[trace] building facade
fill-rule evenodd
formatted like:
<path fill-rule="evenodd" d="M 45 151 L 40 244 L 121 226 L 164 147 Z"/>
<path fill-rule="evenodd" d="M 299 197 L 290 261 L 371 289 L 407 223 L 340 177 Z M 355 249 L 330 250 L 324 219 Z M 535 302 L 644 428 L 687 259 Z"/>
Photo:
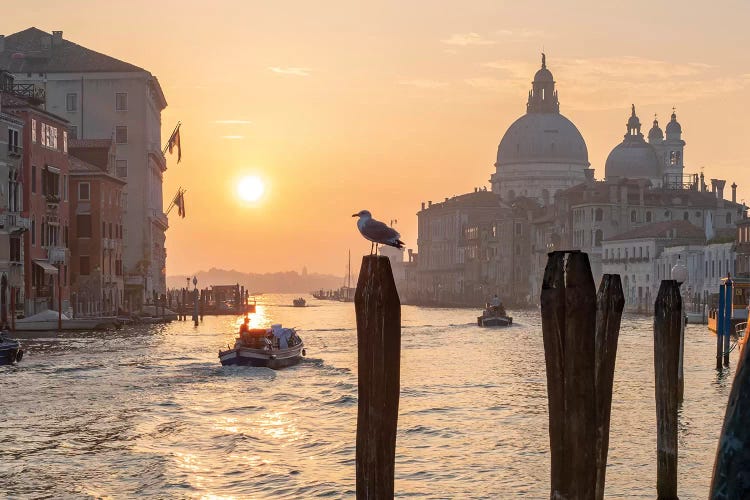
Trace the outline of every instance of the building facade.
<path fill-rule="evenodd" d="M 69 145 L 71 157 L 71 175 L 69 195 L 71 202 L 71 251 L 75 257 L 71 263 L 71 276 L 73 307 L 77 316 L 96 315 L 116 315 L 120 309 L 131 309 L 125 304 L 124 283 L 122 268 L 123 242 L 123 218 L 122 196 L 126 182 L 115 174 L 116 148 L 111 140 L 72 140 Z"/>
<path fill-rule="evenodd" d="M 124 214 L 123 235 L 128 243 L 123 250 L 123 271 L 128 302 L 136 307 L 154 293 L 163 294 L 166 290 L 166 257 L 165 238 L 168 222 L 163 210 L 162 183 L 167 166 L 161 147 L 161 112 L 167 104 L 158 79 L 144 69 L 91 50 L 64 39 L 61 30 L 49 34 L 33 27 L 0 39 L 0 66 L 8 69 L 21 84 L 35 84 L 46 91 L 46 110 L 68 120 L 71 136 L 80 139 L 113 139 L 118 146 L 114 173 L 128 182 L 124 192 Z"/>

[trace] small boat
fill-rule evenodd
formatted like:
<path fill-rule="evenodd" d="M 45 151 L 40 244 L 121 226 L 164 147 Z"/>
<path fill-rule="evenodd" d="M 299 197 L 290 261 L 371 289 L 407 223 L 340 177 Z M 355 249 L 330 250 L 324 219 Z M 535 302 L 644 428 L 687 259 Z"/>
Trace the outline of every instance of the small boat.
<path fill-rule="evenodd" d="M 0 334 L 0 365 L 8 365 L 20 362 L 23 356 L 23 350 L 20 344 L 17 340 L 6 338 L 1 331 Z"/>
<path fill-rule="evenodd" d="M 49 310 L 44 311 L 26 318 L 16 320 L 15 325 L 15 330 L 20 331 L 54 331 L 58 330 L 58 320 L 62 326 L 62 330 L 102 330 L 113 329 L 119 327 L 120 323 L 116 317 L 82 318 L 76 318 L 72 319 L 63 313 L 60 317 L 57 311 Z"/>
<path fill-rule="evenodd" d="M 261 329 L 252 329 L 241 332 L 236 339 L 234 347 L 223 351 L 219 351 L 218 356 L 222 365 L 240 365 L 278 369 L 297 364 L 306 353 L 302 339 L 297 335 L 295 330 L 290 328 L 281 328 L 281 325 L 273 325 L 271 330 Z"/>
<path fill-rule="evenodd" d="M 512 325 L 513 318 L 507 315 L 503 308 L 498 309 L 496 308 L 488 308 L 483 311 L 481 316 L 478 316 L 477 321 L 479 327 L 506 327 Z"/>
<path fill-rule="evenodd" d="M 306 303 L 305 299 L 301 297 L 300 297 L 293 300 L 293 306 L 296 307 L 305 307 Z"/>

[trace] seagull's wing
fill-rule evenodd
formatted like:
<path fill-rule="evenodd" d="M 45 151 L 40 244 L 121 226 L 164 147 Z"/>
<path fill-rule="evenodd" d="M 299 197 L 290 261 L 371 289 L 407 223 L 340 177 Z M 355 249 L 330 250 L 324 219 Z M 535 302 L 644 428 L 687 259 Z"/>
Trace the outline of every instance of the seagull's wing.
<path fill-rule="evenodd" d="M 374 219 L 370 219 L 363 225 L 362 232 L 364 236 L 372 241 L 379 242 L 387 242 L 400 238 L 400 234 L 394 229 L 381 222 Z"/>

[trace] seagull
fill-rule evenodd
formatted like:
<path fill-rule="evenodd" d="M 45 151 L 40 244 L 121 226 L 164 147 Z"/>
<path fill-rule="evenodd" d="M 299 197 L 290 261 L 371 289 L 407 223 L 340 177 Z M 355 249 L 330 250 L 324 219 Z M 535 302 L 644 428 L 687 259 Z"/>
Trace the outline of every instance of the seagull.
<path fill-rule="evenodd" d="M 357 226 L 360 232 L 365 238 L 373 243 L 377 255 L 377 245 L 380 244 L 391 246 L 399 249 L 403 248 L 404 244 L 400 239 L 400 234 L 393 228 L 380 221 L 373 219 L 370 212 L 366 210 L 362 210 L 351 217 L 358 217 Z M 373 247 L 371 244 L 371 256 L 373 252 Z"/>

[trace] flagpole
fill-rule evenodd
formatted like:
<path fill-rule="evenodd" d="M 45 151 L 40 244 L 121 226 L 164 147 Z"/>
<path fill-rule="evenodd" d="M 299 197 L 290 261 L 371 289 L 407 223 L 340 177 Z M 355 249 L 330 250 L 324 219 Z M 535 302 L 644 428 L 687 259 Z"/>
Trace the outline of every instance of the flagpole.
<path fill-rule="evenodd" d="M 184 195 L 184 193 L 188 190 L 186 189 L 182 189 L 181 186 L 178 189 L 177 193 L 174 197 L 168 208 L 165 212 L 165 215 L 168 215 L 172 209 L 176 206 L 176 201 L 179 196 Z"/>
<path fill-rule="evenodd" d="M 176 132 L 179 128 L 181 124 L 179 120 L 177 124 L 175 127 L 162 151 L 162 154 L 166 155 L 166 153 L 169 147 L 169 145 Z"/>

